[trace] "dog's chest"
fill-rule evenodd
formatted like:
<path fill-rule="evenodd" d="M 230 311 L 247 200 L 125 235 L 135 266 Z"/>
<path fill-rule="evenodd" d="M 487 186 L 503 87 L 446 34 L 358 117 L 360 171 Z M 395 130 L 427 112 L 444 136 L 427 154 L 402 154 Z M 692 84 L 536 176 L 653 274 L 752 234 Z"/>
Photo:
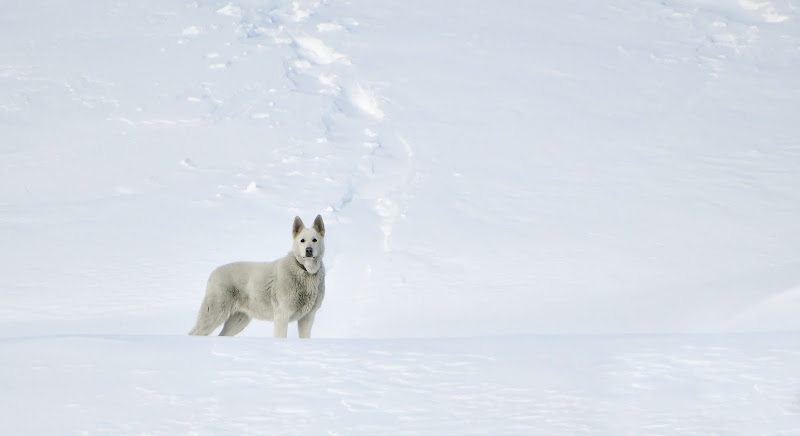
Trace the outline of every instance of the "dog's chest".
<path fill-rule="evenodd" d="M 295 289 L 296 291 L 293 296 L 295 308 L 298 314 L 305 314 L 311 311 L 315 304 L 319 295 L 319 282 L 317 278 L 312 276 L 313 277 L 305 277 L 300 279 Z"/>
<path fill-rule="evenodd" d="M 308 313 L 313 307 L 316 301 L 317 292 L 313 291 L 301 291 L 296 294 L 295 302 L 298 312 L 304 313 Z"/>

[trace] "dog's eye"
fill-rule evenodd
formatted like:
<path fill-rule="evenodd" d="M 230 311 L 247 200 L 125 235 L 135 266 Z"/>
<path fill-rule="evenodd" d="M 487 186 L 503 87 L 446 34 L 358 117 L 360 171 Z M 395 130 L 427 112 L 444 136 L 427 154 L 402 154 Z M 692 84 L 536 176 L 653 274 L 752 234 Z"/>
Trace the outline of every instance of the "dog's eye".
<path fill-rule="evenodd" d="M 304 243 L 305 241 L 305 239 L 301 239 L 301 241 L 299 242 Z"/>
<path fill-rule="evenodd" d="M 313 242 L 317 242 L 317 239 L 315 238 L 311 241 Z"/>

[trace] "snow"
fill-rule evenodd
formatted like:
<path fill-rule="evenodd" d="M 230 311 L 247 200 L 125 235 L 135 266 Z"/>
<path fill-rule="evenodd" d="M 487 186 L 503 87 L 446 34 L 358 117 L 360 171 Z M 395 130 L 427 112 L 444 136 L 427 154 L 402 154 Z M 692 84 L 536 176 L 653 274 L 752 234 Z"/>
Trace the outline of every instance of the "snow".
<path fill-rule="evenodd" d="M 559 336 L 448 339 L 331 339 L 279 342 L 258 338 L 180 338 L 175 336 L 57 335 L 3 340 L 2 345 L 10 358 L 0 363 L 5 374 L 12 369 L 15 375 L 4 380 L 4 391 L 18 393 L 0 397 L 3 423 L 12 423 L 15 434 L 229 434 L 597 434 L 796 434 L 800 409 L 796 371 L 800 352 L 786 349 L 798 335 L 710 336 L 610 337 Z"/>
<path fill-rule="evenodd" d="M 128 3 L 36 1 L 0 5 L 0 330 L 0 420 L 8 434 L 479 434 L 797 434 L 800 430 L 800 251 L 800 123 L 800 10 L 794 1 L 672 0 L 657 2 L 478 2 L 266 0 L 143 1 Z M 289 250 L 292 217 L 311 219 L 319 212 L 326 221 L 327 299 L 316 319 L 312 341 L 273 341 L 269 323 L 255 322 L 235 339 L 187 337 L 211 269 L 234 260 L 273 260 Z"/>

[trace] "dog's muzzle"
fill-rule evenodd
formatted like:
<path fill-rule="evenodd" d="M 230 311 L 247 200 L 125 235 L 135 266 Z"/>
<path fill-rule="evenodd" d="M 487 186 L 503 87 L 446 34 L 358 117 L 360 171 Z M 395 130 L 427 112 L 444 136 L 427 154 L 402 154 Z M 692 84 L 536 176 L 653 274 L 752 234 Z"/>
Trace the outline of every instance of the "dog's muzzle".
<path fill-rule="evenodd" d="M 305 252 L 305 256 L 308 257 L 313 257 L 313 248 L 311 247 L 306 247 Z"/>

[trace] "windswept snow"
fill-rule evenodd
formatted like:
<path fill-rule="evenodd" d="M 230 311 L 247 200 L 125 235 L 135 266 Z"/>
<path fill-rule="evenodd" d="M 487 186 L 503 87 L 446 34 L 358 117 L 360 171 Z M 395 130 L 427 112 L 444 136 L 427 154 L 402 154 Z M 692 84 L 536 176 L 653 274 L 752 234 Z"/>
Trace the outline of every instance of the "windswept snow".
<path fill-rule="evenodd" d="M 94 335 L 4 339 L 0 343 L 9 357 L 0 362 L 0 369 L 15 376 L 4 379 L 4 391 L 18 393 L 0 396 L 0 418 L 18 434 L 354 434 L 609 434 L 796 434 L 800 428 L 797 372 L 800 353 L 785 348 L 798 339 L 797 335 L 698 337 L 527 337 L 403 340 L 324 340 L 277 342 L 260 338 L 221 338 L 179 339 L 173 336 L 116 336 Z"/>
<path fill-rule="evenodd" d="M 0 328 L 0 421 L 15 434 L 181 434 L 185 433 L 344 434 L 406 433 L 789 434 L 800 432 L 800 379 L 796 376 L 800 346 L 800 241 L 800 16 L 797 2 L 728 0 L 486 2 L 263 0 L 141 1 L 120 4 L 39 0 L 0 5 Z M 321 213 L 327 222 L 327 296 L 310 343 L 273 343 L 269 323 L 255 323 L 234 340 L 183 337 L 191 326 L 210 270 L 228 261 L 276 259 L 290 249 L 291 219 Z"/>

